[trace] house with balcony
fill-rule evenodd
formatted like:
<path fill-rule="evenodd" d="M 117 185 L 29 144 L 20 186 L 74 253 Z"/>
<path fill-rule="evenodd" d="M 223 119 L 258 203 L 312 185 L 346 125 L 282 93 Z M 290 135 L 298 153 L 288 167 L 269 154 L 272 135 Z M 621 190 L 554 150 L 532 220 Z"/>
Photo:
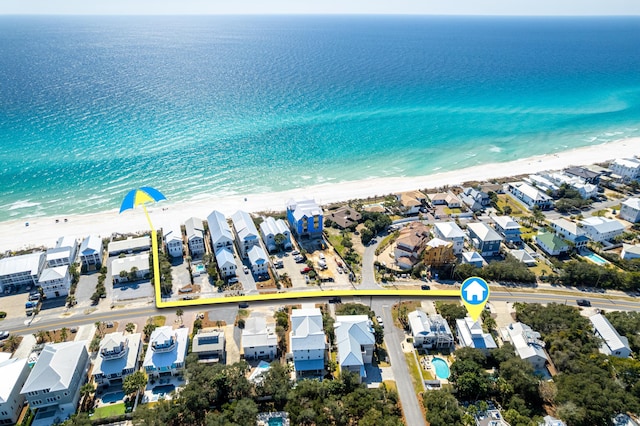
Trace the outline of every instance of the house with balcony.
<path fill-rule="evenodd" d="M 42 288 L 43 294 L 45 298 L 49 298 L 66 297 L 69 293 L 71 282 L 71 277 L 69 271 L 69 265 L 50 268 L 45 268 L 42 272 L 38 281 L 38 285 Z"/>
<path fill-rule="evenodd" d="M 530 210 L 536 207 L 540 208 L 542 210 L 547 210 L 553 208 L 553 199 L 544 192 L 529 184 L 523 181 L 519 181 L 517 182 L 511 182 L 506 185 L 506 191 L 518 200 L 527 206 Z"/>
<path fill-rule="evenodd" d="M 255 276 L 259 276 L 268 275 L 269 259 L 265 252 L 260 245 L 256 245 L 251 247 L 248 253 L 248 256 L 252 271 Z"/>
<path fill-rule="evenodd" d="M 291 199 L 287 203 L 286 207 L 287 219 L 293 231 L 298 238 L 308 238 L 313 239 L 318 238 L 322 238 L 323 228 L 323 212 L 320 206 L 313 200 L 295 200 Z"/>
<path fill-rule="evenodd" d="M 326 336 L 324 332 L 322 315 L 320 309 L 316 308 L 293 309 L 290 318 L 291 323 L 290 344 L 296 377 L 298 378 L 323 376 L 325 369 L 325 358 L 328 347 Z"/>
<path fill-rule="evenodd" d="M 633 180 L 637 180 L 640 175 L 640 161 L 636 158 L 621 158 L 613 161 L 609 167 L 613 174 L 619 177 L 619 180 L 623 182 L 629 182 Z"/>
<path fill-rule="evenodd" d="M 427 196 L 420 191 L 409 191 L 396 194 L 394 194 L 399 204 L 401 214 L 406 216 L 417 215 L 422 207 L 426 204 Z"/>
<path fill-rule="evenodd" d="M 248 253 L 252 247 L 259 246 L 260 240 L 259 234 L 255 225 L 250 215 L 246 212 L 239 210 L 231 216 L 232 224 L 236 237 L 236 244 L 238 248 L 238 252 L 242 259 L 248 257 Z"/>
<path fill-rule="evenodd" d="M 601 343 L 599 351 L 606 355 L 624 358 L 630 357 L 631 351 L 628 340 L 625 336 L 621 336 L 604 315 L 600 314 L 597 314 L 589 317 L 590 322 L 592 323 L 595 335 L 600 339 Z"/>
<path fill-rule="evenodd" d="M 640 198 L 633 197 L 626 200 L 621 203 L 620 214 L 619 212 L 621 218 L 629 222 L 634 223 L 640 222 Z"/>
<path fill-rule="evenodd" d="M 264 244 L 269 252 L 276 252 L 279 248 L 276 242 L 276 236 L 281 235 L 280 239 L 282 239 L 282 249 L 287 250 L 292 249 L 291 236 L 291 232 L 283 219 L 275 219 L 269 216 L 264 219 L 260 226 L 260 231 Z"/>
<path fill-rule="evenodd" d="M 425 265 L 429 265 L 435 267 L 440 267 L 447 264 L 455 263 L 456 259 L 453 249 L 453 242 L 447 241 L 438 238 L 434 238 L 427 242 L 423 253 L 422 260 Z"/>
<path fill-rule="evenodd" d="M 125 377 L 133 373 L 138 370 L 138 361 L 142 347 L 140 333 L 129 334 L 125 334 L 121 332 L 114 332 L 105 335 L 101 340 L 99 352 L 93 364 L 92 376 L 96 384 L 105 388 L 116 385 L 121 386 Z"/>
<path fill-rule="evenodd" d="M 63 342 L 65 343 L 46 344 L 21 390 L 21 394 L 25 396 L 32 410 L 37 410 L 33 424 L 34 426 L 51 425 L 53 419 L 66 420 L 70 415 L 75 413 L 80 397 L 80 389 L 86 381 L 89 362 L 87 348 L 88 341 Z"/>
<path fill-rule="evenodd" d="M 470 187 L 468 187 L 463 190 L 463 193 L 459 196 L 462 202 L 469 207 L 470 210 L 474 212 L 480 211 L 491 205 L 491 201 L 489 196 L 486 192 Z"/>
<path fill-rule="evenodd" d="M 164 233 L 164 241 L 167 252 L 168 255 L 175 258 L 183 256 L 183 236 L 180 227 L 176 227 L 175 229 L 171 229 Z"/>
<path fill-rule="evenodd" d="M 195 217 L 190 217 L 185 223 L 185 230 L 187 243 L 191 257 L 199 257 L 205 254 L 204 231 L 204 225 L 202 220 Z"/>
<path fill-rule="evenodd" d="M 579 222 L 586 235 L 594 242 L 602 242 L 609 241 L 624 233 L 625 227 L 619 220 L 603 217 L 592 216 L 584 219 Z"/>
<path fill-rule="evenodd" d="M 433 231 L 435 236 L 443 240 L 453 242 L 453 250 L 455 255 L 459 255 L 462 251 L 464 247 L 465 234 L 455 222 L 451 221 L 452 222 L 437 222 L 434 224 Z"/>
<path fill-rule="evenodd" d="M 109 242 L 107 250 L 109 256 L 118 256 L 121 254 L 127 254 L 138 253 L 144 251 L 149 251 L 151 248 L 151 240 L 150 236 L 147 235 L 135 238 L 130 236 L 128 238 L 121 240 L 116 240 Z"/>
<path fill-rule="evenodd" d="M 139 280 L 148 279 L 150 275 L 150 258 L 149 253 L 143 253 L 138 255 L 113 259 L 111 263 L 111 271 L 114 284 L 121 284 L 130 282 L 134 282 Z"/>
<path fill-rule="evenodd" d="M 350 228 L 354 229 L 361 222 L 362 216 L 358 211 L 347 205 L 341 207 L 334 211 L 329 212 L 325 217 L 325 221 L 330 220 L 340 229 L 345 229 Z"/>
<path fill-rule="evenodd" d="M 76 260 L 78 248 L 78 243 L 76 239 L 68 236 L 63 236 L 58 239 L 54 248 L 48 249 L 46 252 L 46 263 L 48 267 L 54 267 L 68 265 L 72 265 Z"/>
<path fill-rule="evenodd" d="M 470 347 L 478 349 L 487 355 L 491 349 L 495 349 L 497 346 L 491 334 L 483 332 L 481 320 L 473 321 L 468 315 L 465 318 L 456 320 L 456 326 L 458 342 L 461 347 Z"/>
<path fill-rule="evenodd" d="M 585 167 L 570 167 L 564 170 L 565 175 L 573 176 L 577 177 L 583 180 L 584 182 L 596 185 L 600 184 L 599 183 L 600 177 L 603 173 L 595 171 L 589 169 Z"/>
<path fill-rule="evenodd" d="M 469 264 L 473 266 L 478 268 L 482 268 L 486 261 L 479 253 L 474 251 L 464 252 L 461 255 L 461 264 Z"/>
<path fill-rule="evenodd" d="M 522 242 L 521 235 L 521 228 L 519 223 L 509 216 L 492 216 L 491 218 L 494 223 L 496 232 L 497 232 L 504 238 L 505 242 L 510 243 L 518 244 Z"/>
<path fill-rule="evenodd" d="M 264 317 L 260 316 L 252 316 L 245 320 L 245 327 L 242 331 L 242 340 L 241 344 L 243 357 L 248 360 L 266 360 L 270 361 L 276 358 L 278 351 L 278 339 L 273 327 L 268 327 Z"/>
<path fill-rule="evenodd" d="M 478 249 L 479 253 L 484 257 L 489 257 L 498 255 L 500 252 L 500 248 L 503 238 L 492 228 L 488 225 L 482 222 L 478 222 L 476 223 L 470 223 L 466 226 L 469 232 L 469 237 L 474 247 Z"/>
<path fill-rule="evenodd" d="M 16 425 L 24 405 L 25 397 L 21 394 L 21 390 L 27 379 L 31 370 L 26 359 L 13 358 L 0 361 L 0 375 L 3 379 L 0 383 L 0 425 Z"/>
<path fill-rule="evenodd" d="M 338 315 L 334 324 L 335 330 L 335 338 L 338 351 L 338 364 L 342 372 L 348 371 L 358 375 L 361 381 L 366 375 L 365 364 L 371 364 L 375 347 L 375 338 L 371 322 L 367 315 Z"/>
<path fill-rule="evenodd" d="M 40 275 L 45 265 L 45 256 L 43 252 L 36 252 L 34 253 L 16 256 L 11 256 L 0 259 L 0 292 L 22 289 L 29 287 L 35 287 L 38 283 Z"/>
<path fill-rule="evenodd" d="M 225 335 L 224 331 L 216 328 L 204 328 L 199 330 L 193 338 L 191 352 L 197 354 L 200 362 L 205 363 L 225 363 L 226 346 Z"/>
<path fill-rule="evenodd" d="M 415 264 L 419 262 L 427 242 L 430 237 L 429 228 L 421 222 L 412 222 L 401 230 L 395 246 L 394 255 L 397 266 L 401 269 L 407 270 L 412 268 Z"/>
<path fill-rule="evenodd" d="M 414 342 L 414 347 L 422 349 L 452 349 L 455 343 L 453 334 L 446 320 L 440 314 L 428 315 L 424 312 L 416 309 L 408 314 L 408 319 Z"/>
<path fill-rule="evenodd" d="M 216 261 L 220 275 L 222 278 L 228 277 L 235 276 L 237 271 L 237 267 L 233 253 L 230 248 L 226 247 L 222 247 L 217 249 L 216 254 L 215 252 Z"/>
<path fill-rule="evenodd" d="M 233 241 L 234 241 L 231 229 L 225 217 L 221 212 L 214 210 L 207 218 L 211 243 L 211 247 L 214 252 L 216 252 L 221 248 L 225 247 L 233 250 Z"/>
<path fill-rule="evenodd" d="M 571 250 L 571 248 L 567 241 L 562 238 L 558 237 L 555 233 L 549 232 L 539 232 L 535 237 L 535 241 L 538 246 L 547 254 L 553 256 L 558 256 Z"/>
<path fill-rule="evenodd" d="M 80 246 L 79 251 L 80 260 L 83 267 L 86 271 L 93 271 L 98 269 L 102 266 L 103 260 L 103 248 L 102 241 L 98 236 L 90 235 L 84 239 Z"/>
<path fill-rule="evenodd" d="M 569 221 L 563 218 L 559 218 L 550 221 L 551 228 L 558 236 L 572 243 L 575 248 L 579 250 L 587 245 L 589 238 L 586 234 L 581 225 L 575 222 Z"/>
<path fill-rule="evenodd" d="M 542 372 L 546 370 L 546 365 L 549 361 L 545 349 L 545 344 L 541 337 L 540 333 L 533 330 L 528 325 L 518 322 L 509 324 L 507 327 L 500 329 L 500 334 L 504 342 L 510 342 L 513 346 L 516 354 L 522 359 L 532 364 L 534 370 Z"/>
<path fill-rule="evenodd" d="M 189 328 L 179 328 L 174 330 L 171 326 L 163 326 L 157 328 L 152 332 L 143 364 L 145 371 L 150 379 L 171 376 L 181 375 L 185 366 L 185 358 L 187 353 L 189 336 Z"/>

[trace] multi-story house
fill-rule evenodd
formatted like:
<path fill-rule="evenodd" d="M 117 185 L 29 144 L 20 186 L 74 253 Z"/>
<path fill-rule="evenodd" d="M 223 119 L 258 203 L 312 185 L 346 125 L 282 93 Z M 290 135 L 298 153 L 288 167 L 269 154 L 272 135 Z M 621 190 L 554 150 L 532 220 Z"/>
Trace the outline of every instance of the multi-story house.
<path fill-rule="evenodd" d="M 149 251 L 151 247 L 151 240 L 150 236 L 147 235 L 135 238 L 130 236 L 126 239 L 116 240 L 109 242 L 107 249 L 109 256 L 118 256 L 121 254 L 130 254 L 145 251 Z"/>
<path fill-rule="evenodd" d="M 103 248 L 102 241 L 98 236 L 90 235 L 84 239 L 80 246 L 79 253 L 81 263 L 84 269 L 88 271 L 93 271 L 98 269 L 102 266 L 103 260 Z"/>
<path fill-rule="evenodd" d="M 291 314 L 290 318 L 291 322 L 290 343 L 296 376 L 300 378 L 308 376 L 321 376 L 325 368 L 325 357 L 327 350 L 327 342 L 323 327 L 323 321 L 320 309 L 316 308 L 306 308 L 302 309 L 294 309 Z"/>
<path fill-rule="evenodd" d="M 45 265 L 45 257 L 43 252 L 36 252 L 34 253 L 7 257 L 0 259 L 0 292 L 4 292 L 8 290 L 15 290 L 27 287 L 35 287 L 38 283 L 39 277 Z"/>
<path fill-rule="evenodd" d="M 185 365 L 185 358 L 187 353 L 189 336 L 189 328 L 179 328 L 174 330 L 171 326 L 163 326 L 155 329 L 150 336 L 150 342 L 144 359 L 143 366 L 150 379 L 162 377 L 179 375 L 183 372 Z"/>
<path fill-rule="evenodd" d="M 614 160 L 610 167 L 612 173 L 620 177 L 623 182 L 627 182 L 638 179 L 640 176 L 640 161 L 636 158 L 629 158 L 625 159 L 618 159 Z"/>
<path fill-rule="evenodd" d="M 461 254 L 464 247 L 465 234 L 455 222 L 436 222 L 434 225 L 433 230 L 436 237 L 453 243 L 453 250 L 456 255 Z"/>
<path fill-rule="evenodd" d="M 375 346 L 375 338 L 370 320 L 367 315 L 337 315 L 335 325 L 335 338 L 338 351 L 338 361 L 341 371 L 349 371 L 359 375 L 361 381 L 366 375 L 365 364 L 371 364 Z"/>
<path fill-rule="evenodd" d="M 447 264 L 455 263 L 456 259 L 453 249 L 453 242 L 447 241 L 438 238 L 434 238 L 427 242 L 422 257 L 423 265 L 429 265 L 433 267 L 440 267 Z"/>
<path fill-rule="evenodd" d="M 640 221 L 640 198 L 633 197 L 626 200 L 621 203 L 620 214 L 621 218 L 632 223 L 636 223 Z"/>
<path fill-rule="evenodd" d="M 520 224 L 518 223 L 509 216 L 493 216 L 492 219 L 495 225 L 495 229 L 499 234 L 503 236 L 504 240 L 509 243 L 521 243 L 521 233 Z"/>
<path fill-rule="evenodd" d="M 201 256 L 205 253 L 204 234 L 204 227 L 203 223 L 201 219 L 194 217 L 190 217 L 185 223 L 185 230 L 187 239 L 187 243 L 191 257 L 197 257 Z"/>
<path fill-rule="evenodd" d="M 446 320 L 440 314 L 428 315 L 422 311 L 416 310 L 408 313 L 408 319 L 414 342 L 414 347 L 425 349 L 452 349 L 455 343 L 453 334 Z"/>
<path fill-rule="evenodd" d="M 604 315 L 600 314 L 595 315 L 588 317 L 594 328 L 594 333 L 602 342 L 599 350 L 602 354 L 623 358 L 627 358 L 631 355 L 631 351 L 628 340 L 625 336 L 621 336 Z"/>
<path fill-rule="evenodd" d="M 71 277 L 69 271 L 69 265 L 50 268 L 45 268 L 42 272 L 38 281 L 38 285 L 42 288 L 43 294 L 45 298 L 49 298 L 66 297 L 69 293 L 71 282 Z"/>
<path fill-rule="evenodd" d="M 562 218 L 550 220 L 551 229 L 560 237 L 572 243 L 577 250 L 587 245 L 589 239 L 583 229 L 576 223 Z"/>
<path fill-rule="evenodd" d="M 212 328 L 205 328 L 199 330 L 193 338 L 192 345 L 192 353 L 198 354 L 199 362 L 214 363 L 224 363 L 225 359 L 226 347 L 225 334 L 223 330 Z"/>
<path fill-rule="evenodd" d="M 418 214 L 423 206 L 426 202 L 427 196 L 419 191 L 410 191 L 406 192 L 395 194 L 395 196 L 399 204 L 401 213 L 407 216 L 414 215 Z"/>
<path fill-rule="evenodd" d="M 545 370 L 548 359 L 544 348 L 546 344 L 542 341 L 540 333 L 533 331 L 530 326 L 519 322 L 515 322 L 499 331 L 504 342 L 510 342 L 513 346 L 516 353 L 521 359 L 531 363 L 535 370 L 540 371 Z"/>
<path fill-rule="evenodd" d="M 178 226 L 176 229 L 172 229 L 165 233 L 164 234 L 164 241 L 168 255 L 172 257 L 181 257 L 183 254 L 183 236 L 180 228 Z"/>
<path fill-rule="evenodd" d="M 55 247 L 46 251 L 46 262 L 48 267 L 52 267 L 70 265 L 74 263 L 77 255 L 78 244 L 75 238 L 63 236 L 56 241 Z"/>
<path fill-rule="evenodd" d="M 269 260 L 266 254 L 260 245 L 256 245 L 251 247 L 248 253 L 248 256 L 253 274 L 256 276 L 267 275 L 268 273 Z"/>
<path fill-rule="evenodd" d="M 537 207 L 543 210 L 547 210 L 553 207 L 553 200 L 544 192 L 525 182 L 520 181 L 518 182 L 511 182 L 506 185 L 507 192 L 526 205 L 530 209 Z"/>
<path fill-rule="evenodd" d="M 622 223 L 615 219 L 611 219 L 604 217 L 593 216 L 584 219 L 579 222 L 582 226 L 582 228 L 587 236 L 594 242 L 600 242 L 609 241 L 620 235 L 625 231 L 625 227 Z"/>
<path fill-rule="evenodd" d="M 313 200 L 299 200 L 297 201 L 292 199 L 287 202 L 287 219 L 291 228 L 299 239 L 306 237 L 312 239 L 322 237 L 323 229 L 323 212 L 319 205 Z"/>
<path fill-rule="evenodd" d="M 262 238 L 266 247 L 269 252 L 273 252 L 279 249 L 278 245 L 276 242 L 276 235 L 282 235 L 282 249 L 289 250 L 292 248 L 291 237 L 291 232 L 283 219 L 275 219 L 269 216 L 264 219 L 260 226 L 260 230 Z"/>
<path fill-rule="evenodd" d="M 0 361 L 0 376 L 3 379 L 0 383 L 0 425 L 16 425 L 24 405 L 25 396 L 20 393 L 22 388 L 28 377 L 31 370 L 26 359 L 13 358 Z"/>
<path fill-rule="evenodd" d="M 246 258 L 252 247 L 260 245 L 260 238 L 257 229 L 251 217 L 248 213 L 239 210 L 231 216 L 232 223 L 236 238 L 236 244 L 238 248 L 238 252 L 241 258 Z"/>
<path fill-rule="evenodd" d="M 225 247 L 232 250 L 233 244 L 233 235 L 224 215 L 221 212 L 214 210 L 207 218 L 211 243 L 211 247 L 214 252 L 216 252 L 221 248 Z"/>
<path fill-rule="evenodd" d="M 488 355 L 489 350 L 497 348 L 495 341 L 490 333 L 485 333 L 482 328 L 481 320 L 474 321 L 468 316 L 464 318 L 456 320 L 456 326 L 458 341 L 461 347 L 471 347 L 479 350 Z"/>
<path fill-rule="evenodd" d="M 237 267 L 233 253 L 230 248 L 226 247 L 222 247 L 217 249 L 216 254 L 215 252 L 216 261 L 221 277 L 228 277 L 236 275 Z"/>
<path fill-rule="evenodd" d="M 399 268 L 406 270 L 412 268 L 420 259 L 430 235 L 429 228 L 420 222 L 414 222 L 404 227 L 400 232 L 400 236 L 397 238 L 394 253 L 395 261 Z"/>
<path fill-rule="evenodd" d="M 111 269 L 113 281 L 114 284 L 120 284 L 145 279 L 150 276 L 149 253 L 143 253 L 138 255 L 114 259 L 111 263 Z"/>
<path fill-rule="evenodd" d="M 500 251 L 500 246 L 503 239 L 496 231 L 486 224 L 482 222 L 476 223 L 469 223 L 467 227 L 469 233 L 469 237 L 474 247 L 478 249 L 480 253 L 483 257 L 498 255 Z"/>
<path fill-rule="evenodd" d="M 535 242 L 543 251 L 549 255 L 554 256 L 558 256 L 569 251 L 570 247 L 567 241 L 562 238 L 558 237 L 555 233 L 549 232 L 539 232 L 535 237 Z"/>
<path fill-rule="evenodd" d="M 122 385 L 124 378 L 138 370 L 138 361 L 142 347 L 141 342 L 141 333 L 125 334 L 121 332 L 113 332 L 105 335 L 101 342 L 98 355 L 95 360 L 91 375 L 98 386 L 106 387 L 117 385 Z"/>
<path fill-rule="evenodd" d="M 254 360 L 260 359 L 272 361 L 277 356 L 278 350 L 278 339 L 273 328 L 267 326 L 265 317 L 249 317 L 245 323 L 245 327 L 242 332 L 242 350 L 245 359 Z"/>

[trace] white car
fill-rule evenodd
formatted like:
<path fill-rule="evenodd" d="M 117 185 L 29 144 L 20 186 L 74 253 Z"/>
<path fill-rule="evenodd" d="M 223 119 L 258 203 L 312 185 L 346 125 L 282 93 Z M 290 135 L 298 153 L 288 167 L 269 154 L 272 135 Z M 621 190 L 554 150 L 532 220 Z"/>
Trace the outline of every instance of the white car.
<path fill-rule="evenodd" d="M 249 270 L 247 266 L 243 266 L 243 270 L 245 274 L 249 274 Z"/>

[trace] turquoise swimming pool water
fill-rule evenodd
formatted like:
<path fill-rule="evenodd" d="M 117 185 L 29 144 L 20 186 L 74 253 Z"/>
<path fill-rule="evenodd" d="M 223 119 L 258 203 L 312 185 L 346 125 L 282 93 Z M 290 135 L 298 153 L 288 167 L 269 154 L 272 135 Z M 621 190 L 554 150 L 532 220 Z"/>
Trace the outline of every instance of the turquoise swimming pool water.
<path fill-rule="evenodd" d="M 203 274 L 205 271 L 205 266 L 203 264 L 200 264 L 196 265 L 196 270 L 198 273 Z"/>
<path fill-rule="evenodd" d="M 436 372 L 436 376 L 441 379 L 448 379 L 450 375 L 450 372 L 448 364 L 442 359 L 435 357 L 434 357 L 431 362 L 434 367 Z"/>
<path fill-rule="evenodd" d="M 608 261 L 598 255 L 594 253 L 590 253 L 587 255 L 582 256 L 593 262 L 600 265 L 604 265 L 609 263 Z"/>
<path fill-rule="evenodd" d="M 268 420 L 268 425 L 271 426 L 282 426 L 284 423 L 282 418 L 280 417 L 276 417 Z"/>

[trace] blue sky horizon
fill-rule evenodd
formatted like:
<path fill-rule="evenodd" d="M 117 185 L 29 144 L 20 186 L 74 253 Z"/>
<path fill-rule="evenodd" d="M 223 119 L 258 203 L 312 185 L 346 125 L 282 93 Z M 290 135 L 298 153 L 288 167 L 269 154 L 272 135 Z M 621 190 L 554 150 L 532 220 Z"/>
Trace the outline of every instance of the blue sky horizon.
<path fill-rule="evenodd" d="M 480 2 L 476 0 L 438 1 L 410 0 L 353 0 L 346 2 L 339 0 L 310 0 L 306 1 L 294 0 L 238 0 L 231 2 L 220 0 L 125 0 L 4 0 L 0 2 L 0 15 L 451 15 L 474 16 L 640 16 L 640 1 L 628 0 L 561 0 L 488 0 Z"/>

